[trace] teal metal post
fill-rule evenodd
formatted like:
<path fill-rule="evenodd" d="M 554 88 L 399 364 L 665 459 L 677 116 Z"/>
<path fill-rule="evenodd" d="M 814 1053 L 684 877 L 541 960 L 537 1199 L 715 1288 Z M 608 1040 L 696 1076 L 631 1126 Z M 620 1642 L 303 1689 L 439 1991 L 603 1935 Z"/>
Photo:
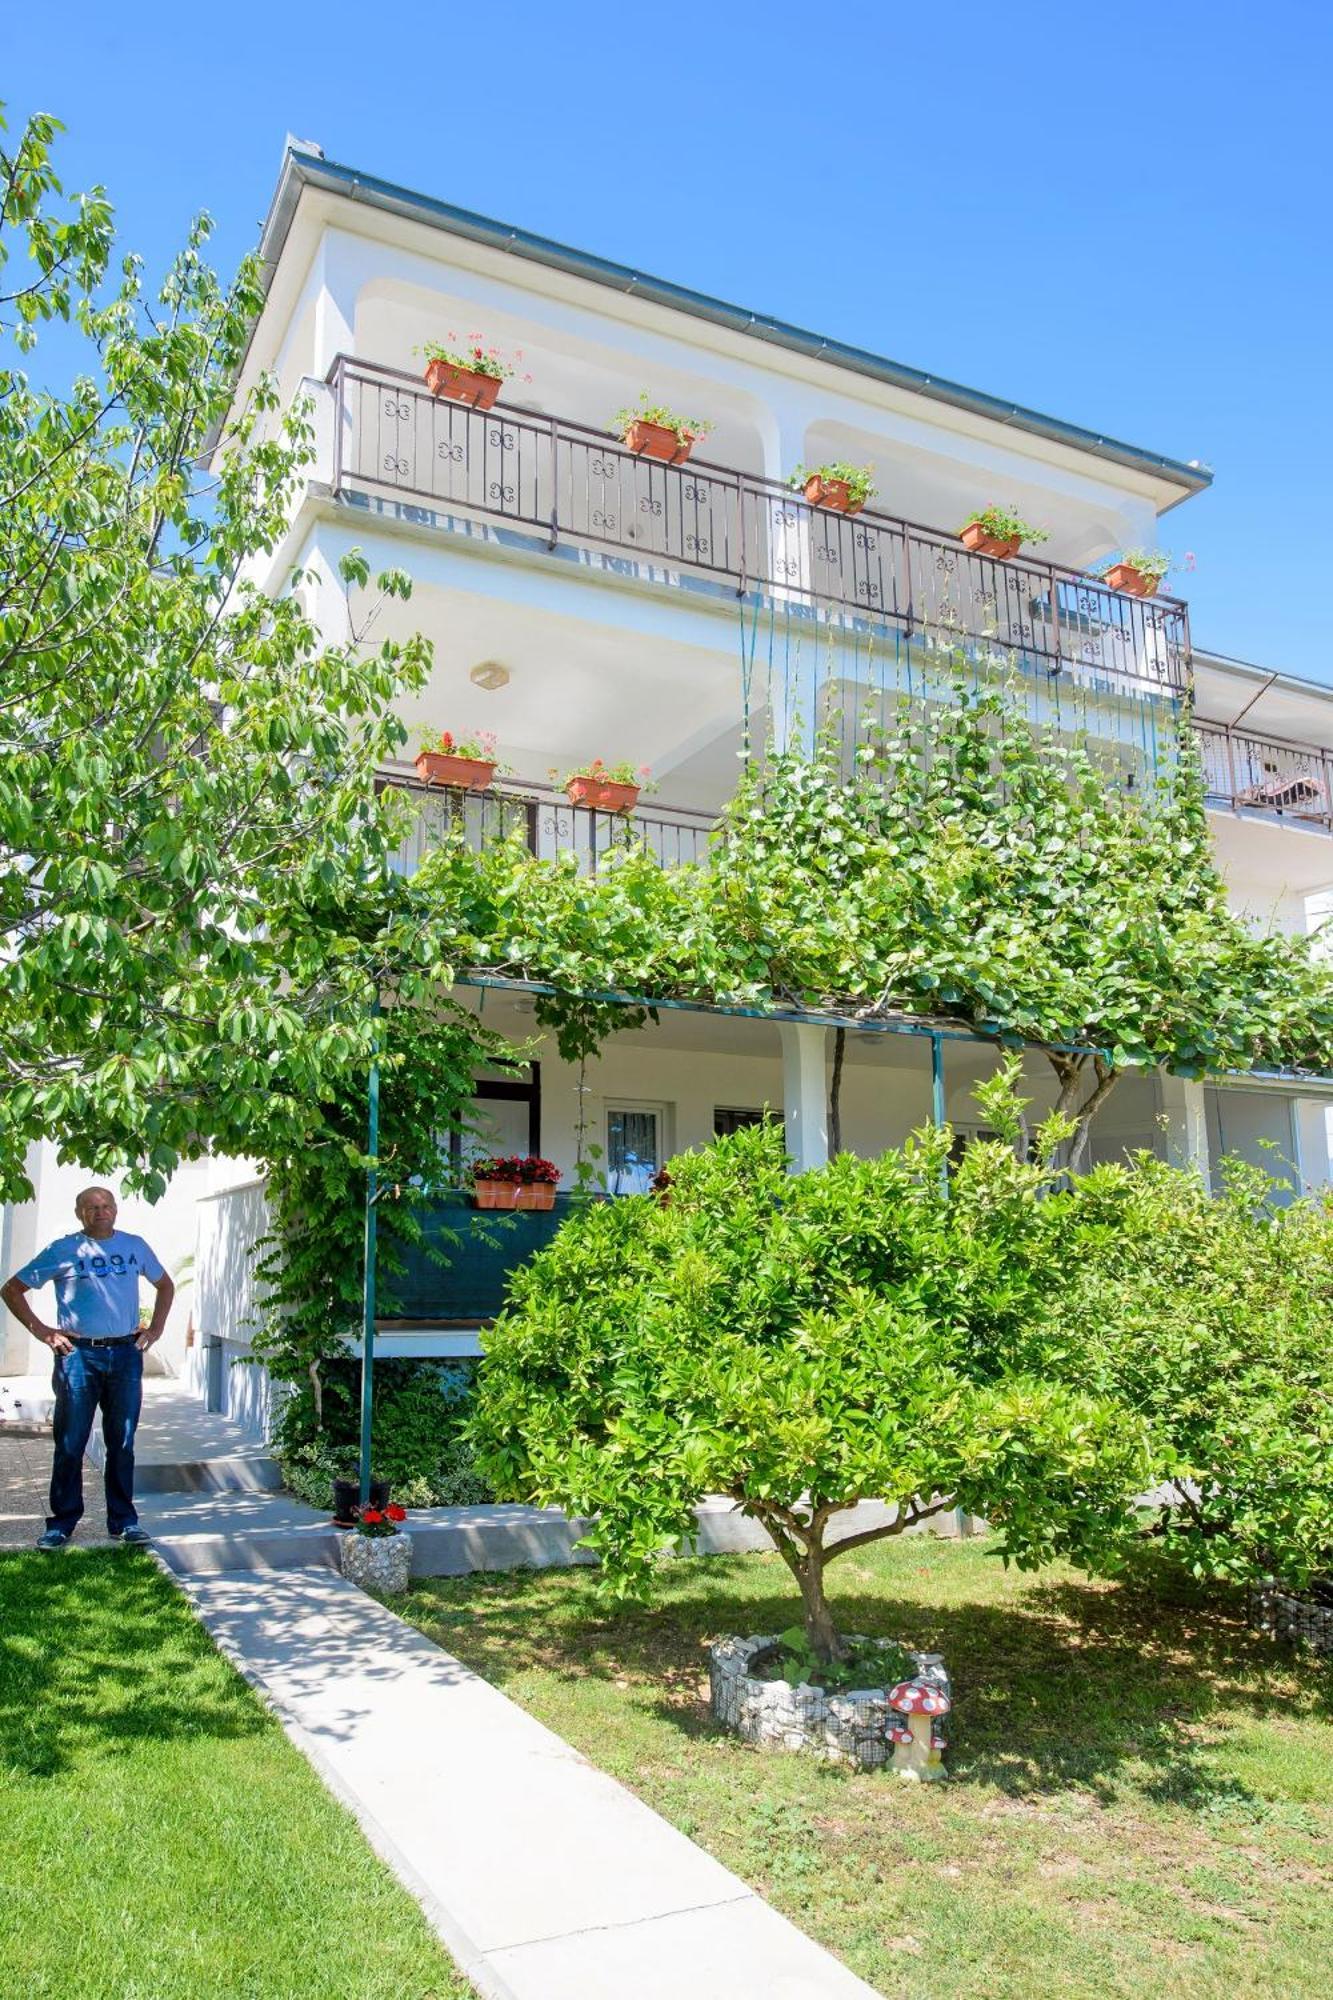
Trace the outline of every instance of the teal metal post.
<path fill-rule="evenodd" d="M 945 1123 L 946 1108 L 943 1051 L 943 1038 L 937 1033 L 931 1033 L 932 1110 L 932 1122 L 938 1127 Z"/>
<path fill-rule="evenodd" d="M 943 1037 L 938 1033 L 931 1033 L 932 1122 L 937 1129 L 943 1126 L 946 1121 L 946 1109 Z M 949 1169 L 946 1161 L 941 1170 L 943 1190 L 947 1199 L 949 1189 Z"/>
<path fill-rule="evenodd" d="M 380 1069 L 377 1058 L 372 1061 L 369 1076 L 368 1154 L 365 1208 L 363 1299 L 363 1342 L 360 1413 L 359 1493 L 361 1507 L 369 1504 L 370 1488 L 373 1406 L 373 1374 L 375 1323 Z"/>

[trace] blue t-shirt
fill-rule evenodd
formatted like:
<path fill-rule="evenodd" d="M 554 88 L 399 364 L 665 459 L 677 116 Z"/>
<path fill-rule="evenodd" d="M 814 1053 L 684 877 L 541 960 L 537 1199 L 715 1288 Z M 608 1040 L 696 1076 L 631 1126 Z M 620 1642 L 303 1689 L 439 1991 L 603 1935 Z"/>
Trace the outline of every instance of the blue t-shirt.
<path fill-rule="evenodd" d="M 112 1337 L 131 1334 L 137 1330 L 140 1306 L 140 1277 L 156 1282 L 166 1274 L 154 1252 L 140 1236 L 117 1230 L 105 1239 L 96 1239 L 81 1230 L 56 1240 L 16 1274 L 21 1282 L 32 1289 L 54 1281 L 57 1303 L 57 1324 L 62 1331 L 86 1337 Z"/>

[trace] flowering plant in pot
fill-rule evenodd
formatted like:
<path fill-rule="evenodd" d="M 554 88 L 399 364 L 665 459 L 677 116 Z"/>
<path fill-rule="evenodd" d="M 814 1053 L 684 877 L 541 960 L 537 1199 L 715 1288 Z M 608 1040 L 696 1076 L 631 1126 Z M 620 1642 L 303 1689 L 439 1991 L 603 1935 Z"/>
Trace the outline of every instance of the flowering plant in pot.
<path fill-rule="evenodd" d="M 423 782 L 451 786 L 467 790 L 484 791 L 491 785 L 497 768 L 495 734 L 485 731 L 456 738 L 449 730 L 438 732 L 428 729 L 422 731 L 420 746 L 416 760 L 416 769 Z"/>
<path fill-rule="evenodd" d="M 466 1175 L 479 1209 L 511 1210 L 516 1207 L 522 1156 L 493 1156 L 475 1160 L 469 1164 Z"/>
<path fill-rule="evenodd" d="M 803 491 L 805 498 L 810 505 L 848 514 L 859 512 L 878 490 L 873 480 L 871 468 L 840 461 L 824 463 L 810 471 L 799 465 L 789 479 L 790 485 Z"/>
<path fill-rule="evenodd" d="M 1014 510 L 993 505 L 971 513 L 959 532 L 965 547 L 972 552 L 999 559 L 1004 559 L 1016 555 L 1024 542 L 1036 543 L 1049 540 L 1049 532 L 1028 523 Z"/>
<path fill-rule="evenodd" d="M 411 1561 L 411 1537 L 401 1530 L 408 1517 L 404 1508 L 391 1504 L 381 1508 L 368 1504 L 355 1510 L 352 1528 L 339 1536 L 339 1555 L 342 1574 L 363 1588 L 371 1587 L 388 1594 L 404 1592 L 408 1585 Z"/>
<path fill-rule="evenodd" d="M 572 805 L 583 804 L 596 809 L 622 813 L 630 813 L 643 792 L 648 789 L 649 766 L 623 761 L 608 765 L 599 757 L 568 771 L 560 781 Z"/>
<path fill-rule="evenodd" d="M 553 1162 L 535 1154 L 522 1157 L 519 1163 L 520 1169 L 515 1206 L 518 1210 L 551 1211 L 554 1206 L 556 1188 L 561 1177 L 560 1171 Z"/>
<path fill-rule="evenodd" d="M 1103 566 L 1098 573 L 1110 588 L 1135 596 L 1148 597 L 1156 595 L 1172 565 L 1170 557 L 1161 552 L 1132 549 Z"/>
<path fill-rule="evenodd" d="M 663 405 L 650 403 L 645 390 L 635 407 L 622 409 L 614 419 L 614 426 L 631 452 L 677 465 L 684 463 L 694 444 L 707 435 L 712 426 L 707 420 L 680 417 Z"/>
<path fill-rule="evenodd" d="M 523 358 L 516 350 L 514 363 L 504 359 L 496 347 L 484 345 L 482 334 L 468 334 L 466 345 L 457 347 L 434 341 L 424 343 L 412 350 L 426 359 L 425 381 L 433 395 L 465 403 L 482 410 L 490 409 L 496 401 L 502 383 L 516 372 L 515 364 Z M 451 332 L 446 338 L 449 343 L 457 342 L 457 336 Z"/>

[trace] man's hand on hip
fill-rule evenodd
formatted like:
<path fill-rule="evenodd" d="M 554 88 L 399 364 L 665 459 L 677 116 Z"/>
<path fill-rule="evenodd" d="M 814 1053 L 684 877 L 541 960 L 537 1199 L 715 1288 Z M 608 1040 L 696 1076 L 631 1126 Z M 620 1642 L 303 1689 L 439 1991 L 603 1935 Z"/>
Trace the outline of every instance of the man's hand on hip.
<path fill-rule="evenodd" d="M 140 1330 L 136 1337 L 135 1344 L 140 1351 L 146 1351 L 162 1337 L 163 1329 L 154 1330 L 151 1326 Z"/>
<path fill-rule="evenodd" d="M 73 1351 L 74 1345 L 73 1339 L 61 1329 L 35 1324 L 31 1329 L 35 1337 L 60 1357 Z"/>

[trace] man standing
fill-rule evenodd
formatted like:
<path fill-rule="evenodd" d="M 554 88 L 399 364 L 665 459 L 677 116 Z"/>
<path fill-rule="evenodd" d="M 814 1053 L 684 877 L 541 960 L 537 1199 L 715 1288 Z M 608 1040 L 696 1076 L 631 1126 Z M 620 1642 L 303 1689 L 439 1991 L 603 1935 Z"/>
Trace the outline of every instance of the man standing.
<path fill-rule="evenodd" d="M 36 1546 L 46 1550 L 61 1550 L 69 1540 L 83 1512 L 82 1462 L 95 1413 L 101 1407 L 105 1445 L 105 1491 L 108 1532 L 124 1544 L 143 1545 L 151 1539 L 138 1524 L 133 1496 L 134 1438 L 142 1401 L 143 1352 L 161 1338 L 174 1294 L 174 1284 L 143 1238 L 116 1229 L 117 1202 L 108 1188 L 84 1189 L 74 1204 L 81 1229 L 54 1242 L 0 1286 L 0 1295 L 18 1320 L 54 1353 L 54 1460 L 47 1527 Z M 46 1325 L 33 1314 L 25 1294 L 52 1280 L 57 1303 L 57 1326 Z M 140 1278 L 151 1282 L 157 1294 L 150 1325 L 139 1330 Z"/>

